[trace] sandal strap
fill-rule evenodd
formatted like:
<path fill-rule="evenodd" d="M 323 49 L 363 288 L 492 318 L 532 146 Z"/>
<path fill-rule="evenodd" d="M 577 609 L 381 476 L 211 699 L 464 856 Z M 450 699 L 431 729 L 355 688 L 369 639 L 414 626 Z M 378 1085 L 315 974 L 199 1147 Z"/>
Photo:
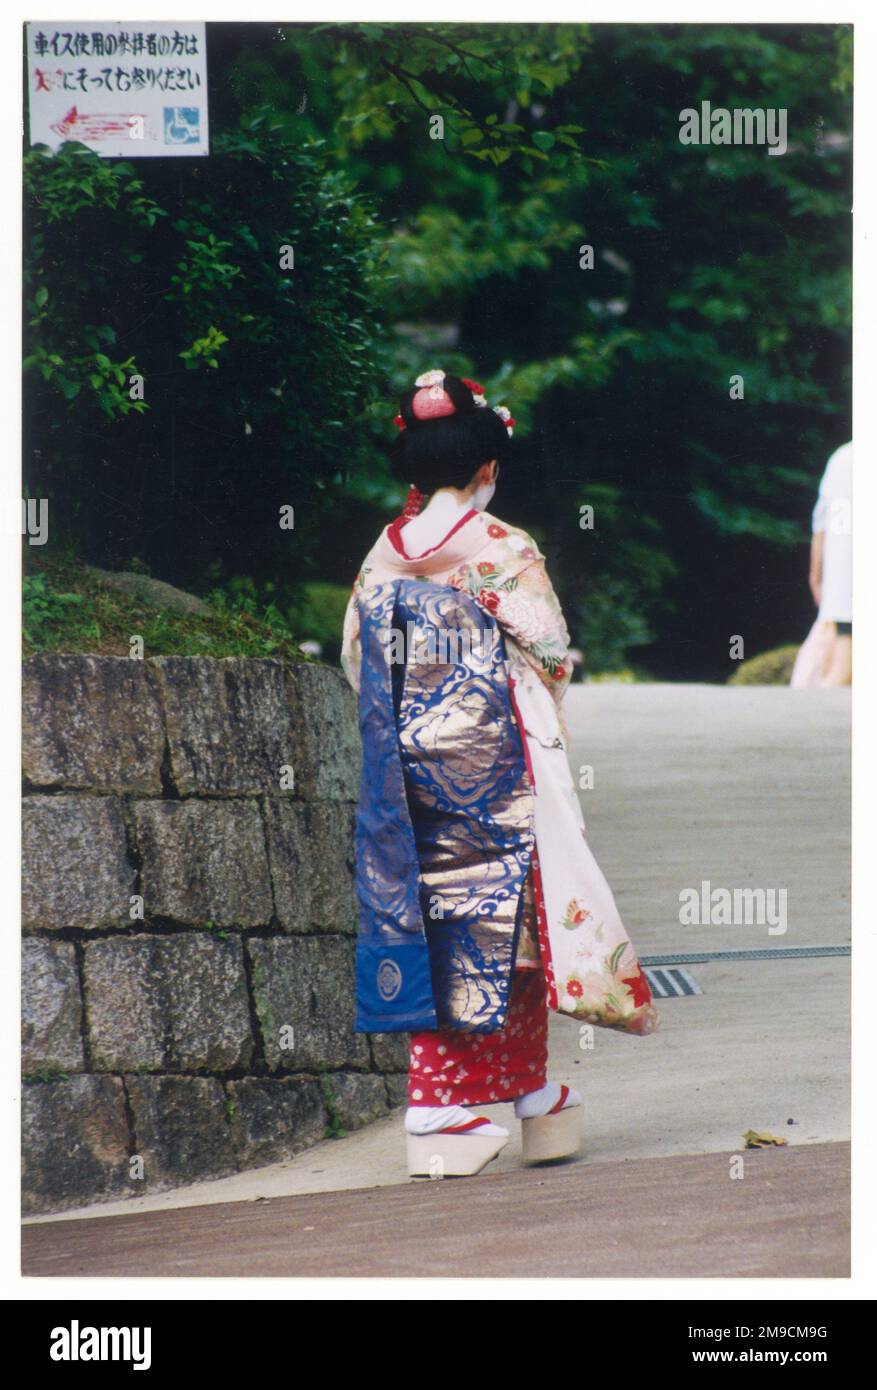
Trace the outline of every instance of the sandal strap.
<path fill-rule="evenodd" d="M 560 1096 L 558 1100 L 548 1113 L 553 1114 L 559 1113 L 564 1107 L 570 1092 L 570 1088 L 565 1084 L 561 1083 Z"/>
<path fill-rule="evenodd" d="M 439 1131 L 440 1134 L 459 1134 L 466 1133 L 490 1123 L 488 1117 L 480 1116 L 472 1119 L 460 1125 L 446 1127 Z"/>

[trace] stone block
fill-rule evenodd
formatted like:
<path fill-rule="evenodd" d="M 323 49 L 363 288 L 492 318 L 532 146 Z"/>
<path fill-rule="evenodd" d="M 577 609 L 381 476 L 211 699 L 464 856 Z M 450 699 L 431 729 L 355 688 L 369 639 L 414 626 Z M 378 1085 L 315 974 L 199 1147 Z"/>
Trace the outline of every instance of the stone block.
<path fill-rule="evenodd" d="M 114 797 L 50 796 L 35 795 L 24 798 L 22 813 L 23 924 L 25 928 L 99 928 L 130 925 L 130 898 L 135 890 L 135 870 L 128 860 L 125 830 L 120 803 Z"/>
<path fill-rule="evenodd" d="M 373 1064 L 379 1072 L 406 1072 L 409 1064 L 410 1037 L 409 1033 L 394 1032 L 392 1033 L 375 1033 L 369 1035 Z"/>
<path fill-rule="evenodd" d="M 356 934 L 358 910 L 354 873 L 354 841 L 355 809 L 343 803 L 268 802 L 266 808 L 269 837 L 269 853 L 277 916 L 284 929 L 293 932 L 308 932 L 315 929 L 333 930 Z"/>
<path fill-rule="evenodd" d="M 81 1075 L 62 1080 L 24 1085 L 22 1092 L 23 1207 L 26 1212 L 54 1211 L 98 1199 L 137 1195 L 129 1176 L 129 1131 L 123 1083 L 118 1077 Z"/>
<path fill-rule="evenodd" d="M 42 1071 L 81 1071 L 85 1065 L 81 1030 L 82 1014 L 79 979 L 74 944 L 37 937 L 23 939 L 22 951 L 22 1070 L 25 1075 Z"/>
<path fill-rule="evenodd" d="M 292 726 L 296 792 L 299 797 L 314 801 L 333 800 L 351 802 L 358 799 L 361 770 L 361 745 L 359 733 L 357 697 L 340 671 L 322 664 L 301 662 L 286 667 L 286 686 Z"/>
<path fill-rule="evenodd" d="M 251 960 L 254 999 L 262 1033 L 266 1061 L 271 1070 L 323 1072 L 343 1067 L 368 1069 L 369 1055 L 365 1034 L 354 1033 L 354 966 L 353 943 L 343 937 L 300 937 L 247 938 L 246 947 Z"/>
<path fill-rule="evenodd" d="M 326 1081 L 330 1096 L 328 1103 L 331 1113 L 345 1130 L 357 1129 L 385 1115 L 389 1109 L 386 1089 L 383 1078 L 375 1075 L 352 1072 L 334 1072 L 327 1077 Z"/>
<path fill-rule="evenodd" d="M 24 777 L 35 787 L 103 790 L 158 795 L 161 791 L 161 769 L 165 740 L 162 712 L 154 676 L 143 661 L 125 658 L 85 655 L 39 654 L 24 662 L 22 724 Z"/>
<path fill-rule="evenodd" d="M 407 1073 L 403 1074 L 392 1073 L 384 1076 L 387 1092 L 388 1104 L 391 1109 L 408 1105 L 408 1080 Z"/>
<path fill-rule="evenodd" d="M 294 794 L 294 786 L 285 791 L 281 786 L 281 768 L 294 767 L 290 712 L 286 698 L 283 663 L 272 659 L 187 657 L 157 657 L 154 661 L 165 709 L 171 778 L 180 795 L 198 794 L 219 795 L 267 794 L 286 797 Z M 310 719 L 319 724 L 320 710 L 310 710 Z"/>
<path fill-rule="evenodd" d="M 237 1167 L 231 1131 L 231 1107 L 222 1083 L 215 1078 L 170 1075 L 154 1076 L 126 1076 L 126 1082 L 133 1119 L 135 1151 L 144 1162 L 144 1190 L 173 1186 L 231 1174 Z"/>
<path fill-rule="evenodd" d="M 141 873 L 146 915 L 168 918 L 183 924 L 252 927 L 268 924 L 273 914 L 273 903 L 261 812 L 257 802 L 191 801 L 136 802 L 133 811 L 142 864 Z"/>
<path fill-rule="evenodd" d="M 184 1072 L 244 1069 L 250 1064 L 254 1050 L 240 937 L 217 938 L 207 933 L 191 932 L 173 936 L 140 935 L 87 942 L 84 952 L 85 1005 L 90 1054 L 95 1070 L 123 1072 L 148 1071 Z"/>
<path fill-rule="evenodd" d="M 322 1139 L 325 1134 L 327 1114 L 319 1081 L 305 1077 L 249 1077 L 226 1083 L 231 1102 L 232 1132 L 241 1167 L 250 1167 L 272 1163 L 288 1158 Z"/>

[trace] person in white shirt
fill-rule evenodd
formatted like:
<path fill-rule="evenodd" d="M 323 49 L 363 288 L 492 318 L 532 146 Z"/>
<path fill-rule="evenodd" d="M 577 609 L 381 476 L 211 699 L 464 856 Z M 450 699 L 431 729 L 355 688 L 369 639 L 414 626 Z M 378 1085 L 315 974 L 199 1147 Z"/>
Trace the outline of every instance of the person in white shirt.
<path fill-rule="evenodd" d="M 831 648 L 819 682 L 823 687 L 851 685 L 852 656 L 852 443 L 848 442 L 836 450 L 829 459 L 820 484 L 818 498 L 813 512 L 810 569 L 810 588 L 818 610 L 817 623 L 832 624 L 834 629 Z"/>

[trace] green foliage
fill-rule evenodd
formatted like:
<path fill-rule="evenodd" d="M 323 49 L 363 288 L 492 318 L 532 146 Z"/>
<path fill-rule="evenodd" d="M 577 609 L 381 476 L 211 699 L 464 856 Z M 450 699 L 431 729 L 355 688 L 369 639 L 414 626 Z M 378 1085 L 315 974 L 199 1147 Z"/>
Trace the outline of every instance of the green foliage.
<path fill-rule="evenodd" d="M 83 594 L 75 592 L 60 592 L 52 588 L 48 578 L 43 572 L 24 576 L 23 585 L 23 636 L 26 647 L 32 650 L 42 650 L 53 646 L 58 634 L 63 631 L 74 632 L 80 637 L 100 637 L 99 628 L 93 619 L 91 606 L 86 603 Z"/>
<path fill-rule="evenodd" d="M 583 553 L 581 565 L 570 566 L 571 550 L 566 550 L 567 564 L 560 567 L 558 586 L 571 632 L 584 635 L 585 677 L 602 672 L 614 673 L 626 667 L 629 650 L 644 647 L 654 640 L 661 618 L 665 616 L 668 604 L 662 595 L 677 572 L 676 561 L 664 550 L 659 525 L 647 516 L 629 519 L 623 491 L 612 485 L 593 483 L 578 489 L 580 517 L 582 504 L 593 508 L 596 529 L 580 531 L 578 543 Z M 583 581 L 580 576 L 583 569 L 588 577 Z"/>
<path fill-rule="evenodd" d="M 342 158 L 373 140 L 391 137 L 400 125 L 419 127 L 423 138 L 429 138 L 430 122 L 438 115 L 444 120 L 444 147 L 450 155 L 496 168 L 509 162 L 520 172 L 530 173 L 549 160 L 549 151 L 556 150 L 566 160 L 586 161 L 577 140 L 583 127 L 569 123 L 533 128 L 533 123 L 516 120 L 519 111 L 540 111 L 540 103 L 578 74 L 590 37 L 585 25 L 385 24 L 312 25 L 315 57 L 330 70 L 336 106 L 344 111 L 335 131 Z"/>
<path fill-rule="evenodd" d="M 54 156 L 38 147 L 25 160 L 29 480 L 33 494 L 48 497 L 63 539 L 112 569 L 136 551 L 167 580 L 199 584 L 250 568 L 260 580 L 282 570 L 291 583 L 306 576 L 319 535 L 319 521 L 368 441 L 359 433 L 363 402 L 374 396 L 380 360 L 376 302 L 383 275 L 376 220 L 345 174 L 328 167 L 321 142 L 291 143 L 269 110 L 246 113 L 235 131 L 214 130 L 208 160 L 148 161 L 141 178 L 131 168 L 68 143 Z M 293 505 L 304 522 L 295 534 L 280 529 L 277 516 L 284 505 Z M 143 401 L 129 387 L 133 374 L 144 378 Z M 294 250 L 294 265 L 286 269 L 283 248 Z"/>
<path fill-rule="evenodd" d="M 810 619 L 802 550 L 817 482 L 829 452 L 849 435 L 852 28 L 847 25 L 343 24 L 216 26 L 211 36 L 211 158 L 119 164 L 67 145 L 54 158 L 35 150 L 25 160 L 29 482 L 90 559 L 121 568 L 137 553 L 162 577 L 224 594 L 223 621 L 255 614 L 274 633 L 275 617 L 333 651 L 329 629 L 373 535 L 402 500 L 385 462 L 397 392 L 432 365 L 476 377 L 518 420 L 512 460 L 501 481 L 494 509 L 539 537 L 589 674 L 633 665 L 656 674 L 725 678 L 728 643 L 708 634 L 741 631 L 767 649 L 792 638 Z M 789 150 L 779 158 L 758 147 L 681 146 L 678 113 L 705 100 L 728 107 L 782 107 L 789 112 Z M 580 504 L 596 505 L 596 531 L 578 529 Z M 295 505 L 295 531 L 278 529 L 282 505 Z M 144 375 L 145 401 L 129 398 L 128 378 Z M 729 399 L 730 376 L 744 378 L 745 400 Z M 281 269 L 281 247 L 294 246 L 294 270 Z M 594 269 L 580 268 L 581 246 L 594 247 Z M 253 580 L 235 608 L 235 575 Z"/>
<path fill-rule="evenodd" d="M 337 659 L 340 652 L 342 628 L 347 605 L 350 595 L 350 587 L 324 582 L 310 582 L 304 586 L 302 596 L 295 610 L 295 628 L 301 639 L 315 640 L 321 644 L 323 657 Z"/>
<path fill-rule="evenodd" d="M 130 375 L 139 371 L 133 354 L 117 360 L 106 352 L 118 342 L 115 326 L 79 318 L 76 311 L 101 299 L 104 269 L 98 257 L 81 258 L 63 254 L 72 224 L 101 230 L 104 247 L 121 246 L 130 265 L 143 257 L 149 234 L 166 212 L 146 195 L 132 165 L 123 162 L 110 164 L 77 142 L 68 142 L 55 157 L 45 146 L 35 146 L 24 159 L 24 194 L 38 212 L 26 250 L 24 270 L 25 316 L 28 350 L 23 364 L 25 372 L 37 372 L 64 404 L 75 402 L 83 390 L 100 413 L 110 420 L 147 409 L 145 402 L 131 399 L 122 389 Z"/>
<path fill-rule="evenodd" d="M 281 650 L 296 640 L 291 625 L 279 607 L 273 596 L 276 586 L 270 581 L 263 586 L 261 597 L 257 585 L 250 576 L 230 580 L 223 588 L 215 588 L 207 597 L 215 612 L 220 615 L 233 627 L 254 622 L 258 624 L 263 633 L 262 643 L 265 654 Z M 298 631 L 299 639 L 309 634 Z"/>
<path fill-rule="evenodd" d="M 607 669 L 594 676 L 585 677 L 589 684 L 636 684 L 641 678 L 634 669 L 624 668 L 620 670 Z"/>
<path fill-rule="evenodd" d="M 850 433 L 850 29 L 846 26 L 645 25 L 473 27 L 479 61 L 454 64 L 452 90 L 427 55 L 466 38 L 455 26 L 417 26 L 411 66 L 401 52 L 412 32 L 393 26 L 357 39 L 355 25 L 337 28 L 334 85 L 353 110 L 355 124 L 326 126 L 317 100 L 311 118 L 395 222 L 387 256 L 397 335 L 393 381 L 401 389 L 424 366 L 438 364 L 482 380 L 490 400 L 508 403 L 520 425 L 519 470 L 501 481 L 495 510 L 545 535 L 554 577 L 590 671 L 614 668 L 638 650 L 657 672 L 722 675 L 721 643 L 707 658 L 699 635 L 726 621 L 759 634 L 769 605 L 776 639 L 806 622 L 808 598 L 803 580 L 793 606 L 770 604 L 791 550 L 804 544 L 816 485 L 829 452 Z M 759 147 L 684 147 L 678 142 L 679 112 L 704 100 L 729 107 L 780 106 L 789 111 L 789 151 L 778 159 Z M 477 138 L 456 123 L 462 110 L 522 128 L 507 133 L 509 159 L 473 178 L 469 153 L 490 148 L 486 130 Z M 576 535 L 578 505 L 595 487 L 614 489 L 615 506 L 604 491 L 595 536 Z M 425 111 L 448 113 L 445 142 L 427 140 Z M 745 381 L 745 401 L 729 399 L 729 378 L 739 374 Z M 578 268 L 581 245 L 595 247 L 594 271 Z M 533 94 L 531 44 L 540 50 L 538 96 Z M 565 56 L 553 64 L 554 29 L 561 29 Z M 527 80 L 505 86 L 509 65 Z M 319 35 L 301 49 L 319 52 Z M 366 107 L 369 88 L 382 98 Z"/>
<path fill-rule="evenodd" d="M 275 657 L 290 661 L 303 659 L 290 627 L 268 606 L 251 612 L 244 603 L 229 603 L 224 595 L 216 593 L 206 613 L 185 613 L 161 605 L 146 592 L 121 590 L 92 572 L 70 555 L 57 558 L 26 551 L 28 571 L 24 578 L 24 654 L 28 656 L 38 651 L 83 652 L 129 657 L 131 636 L 142 637 L 145 656 L 180 655 Z"/>
<path fill-rule="evenodd" d="M 54 1067 L 43 1067 L 35 1071 L 22 1074 L 22 1080 L 24 1084 L 45 1084 L 69 1079 L 69 1073 L 60 1068 Z"/>
<path fill-rule="evenodd" d="M 219 365 L 217 353 L 221 346 L 229 341 L 227 336 L 211 325 L 206 335 L 195 340 L 190 347 L 181 351 L 179 355 L 190 369 L 199 366 L 199 359 L 205 362 L 209 366 L 215 368 Z"/>
<path fill-rule="evenodd" d="M 389 379 L 401 390 L 427 365 L 475 375 L 518 419 L 518 468 L 502 478 L 495 510 L 545 536 L 555 580 L 590 671 L 616 667 L 638 651 L 656 672 L 724 675 L 723 643 L 707 658 L 699 635 L 719 623 L 759 633 L 768 608 L 776 639 L 808 619 L 806 586 L 793 605 L 769 603 L 796 547 L 803 543 L 816 485 L 827 455 L 849 430 L 851 28 L 845 25 L 459 25 L 328 24 L 281 30 L 285 43 L 243 44 L 232 62 L 235 91 L 269 89 L 286 127 L 323 139 L 389 221 L 384 306 L 396 325 Z M 780 159 L 757 147 L 682 147 L 678 113 L 703 100 L 730 107 L 781 106 L 789 112 L 789 151 Z M 601 499 L 595 535 L 577 534 L 578 505 L 596 490 Z M 375 464 L 351 474 L 351 500 L 375 496 Z M 744 377 L 745 403 L 729 400 L 729 377 Z M 580 246 L 594 246 L 594 270 L 579 269 Z M 364 427 L 377 446 L 382 419 L 366 414 Z M 444 117 L 444 140 L 429 138 L 433 115 Z"/>
<path fill-rule="evenodd" d="M 346 1137 L 347 1132 L 343 1125 L 337 1110 L 337 1097 L 329 1077 L 324 1075 L 321 1079 L 322 1094 L 327 1113 L 327 1123 L 324 1130 L 324 1137 L 328 1139 L 338 1139 Z"/>
<path fill-rule="evenodd" d="M 213 608 L 230 622 L 257 620 L 265 634 L 264 645 L 267 652 L 273 640 L 279 646 L 292 641 L 312 640 L 321 644 L 323 660 L 337 660 L 340 653 L 342 627 L 351 587 L 322 581 L 310 581 L 294 588 L 281 582 L 267 581 L 259 585 L 251 576 L 236 576 L 210 591 L 207 598 Z"/>
<path fill-rule="evenodd" d="M 741 663 L 728 680 L 726 684 L 736 686 L 767 685 L 788 687 L 799 648 L 793 645 L 788 645 L 771 651 L 765 652 Z"/>
<path fill-rule="evenodd" d="M 569 219 L 558 220 L 547 189 L 512 205 L 499 204 L 490 219 L 469 218 L 450 207 L 425 207 L 408 221 L 405 231 L 389 242 L 387 263 L 391 288 L 404 287 L 406 303 L 411 312 L 421 312 L 433 307 L 439 295 L 450 305 L 462 303 L 473 288 L 494 275 L 512 279 L 524 269 L 547 270 L 552 264 L 552 252 L 562 251 L 573 257 L 582 228 Z"/>

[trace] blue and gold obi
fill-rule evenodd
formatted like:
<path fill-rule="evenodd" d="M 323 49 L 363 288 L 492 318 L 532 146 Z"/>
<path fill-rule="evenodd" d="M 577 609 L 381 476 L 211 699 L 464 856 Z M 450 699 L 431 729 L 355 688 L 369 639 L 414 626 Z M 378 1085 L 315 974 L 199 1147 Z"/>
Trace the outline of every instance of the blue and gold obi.
<path fill-rule="evenodd" d="M 533 804 L 520 733 L 513 714 L 502 631 L 493 616 L 456 588 L 413 579 L 400 579 L 362 590 L 358 597 L 361 631 L 360 722 L 364 756 L 356 835 L 357 884 L 360 912 L 356 959 L 358 1032 L 414 1031 L 450 1027 L 479 1032 L 495 1032 L 504 1026 L 521 917 L 524 884 L 533 851 Z"/>

